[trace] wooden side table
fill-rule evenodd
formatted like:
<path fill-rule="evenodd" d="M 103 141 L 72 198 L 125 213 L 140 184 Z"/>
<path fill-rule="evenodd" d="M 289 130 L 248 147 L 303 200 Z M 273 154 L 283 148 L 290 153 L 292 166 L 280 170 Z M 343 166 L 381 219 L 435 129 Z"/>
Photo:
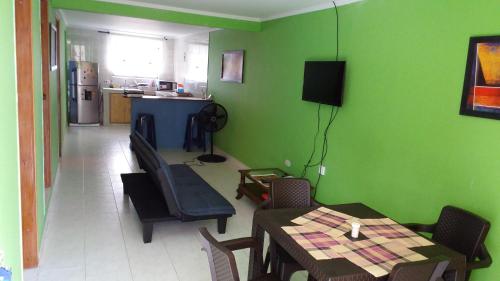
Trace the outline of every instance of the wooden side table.
<path fill-rule="evenodd" d="M 257 204 L 259 204 L 264 201 L 263 195 L 267 193 L 268 194 L 270 190 L 272 180 L 289 176 L 287 173 L 278 168 L 269 168 L 265 169 L 253 169 L 239 170 L 240 174 L 240 182 L 238 186 L 236 199 L 241 199 L 244 195 Z"/>

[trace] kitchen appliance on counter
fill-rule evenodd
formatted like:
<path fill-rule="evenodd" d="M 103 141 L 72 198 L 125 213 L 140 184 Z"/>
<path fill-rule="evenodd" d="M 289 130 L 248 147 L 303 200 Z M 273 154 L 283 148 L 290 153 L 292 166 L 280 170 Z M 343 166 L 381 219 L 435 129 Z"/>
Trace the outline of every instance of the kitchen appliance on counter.
<path fill-rule="evenodd" d="M 69 61 L 69 95 L 68 99 L 69 103 L 69 117 L 71 125 L 98 125 L 100 121 L 99 115 L 100 101 L 100 96 L 98 88 L 98 63 L 87 62 Z"/>
<path fill-rule="evenodd" d="M 157 86 L 157 90 L 160 91 L 175 91 L 177 88 L 177 83 L 175 82 L 160 80 L 158 80 Z"/>

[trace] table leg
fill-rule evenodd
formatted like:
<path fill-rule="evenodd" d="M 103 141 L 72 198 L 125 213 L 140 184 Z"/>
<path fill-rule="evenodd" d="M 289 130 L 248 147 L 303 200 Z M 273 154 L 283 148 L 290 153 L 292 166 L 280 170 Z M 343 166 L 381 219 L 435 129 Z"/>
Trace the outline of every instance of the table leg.
<path fill-rule="evenodd" d="M 466 275 L 467 275 L 466 271 L 462 270 L 458 270 L 456 271 L 455 280 L 458 281 L 465 281 L 466 279 Z"/>
<path fill-rule="evenodd" d="M 241 192 L 239 188 L 237 190 L 237 194 L 236 199 L 238 200 L 242 198 L 243 197 L 243 193 Z"/>
<path fill-rule="evenodd" d="M 466 270 L 467 266 L 467 262 L 464 256 L 458 267 L 457 267 L 455 280 L 458 281 L 466 281 L 467 279 L 467 272 Z"/>
<path fill-rule="evenodd" d="M 252 237 L 257 240 L 257 244 L 255 248 L 251 248 L 250 253 L 248 272 L 248 280 L 256 279 L 264 274 L 263 261 L 263 257 L 264 235 L 264 230 L 257 224 L 256 224 L 254 219 L 252 230 Z"/>
<path fill-rule="evenodd" d="M 236 199 L 238 200 L 242 198 L 243 197 L 243 193 L 240 190 L 241 187 L 245 185 L 245 176 L 243 172 L 241 170 L 240 173 L 240 183 L 237 189 L 237 194 Z"/>

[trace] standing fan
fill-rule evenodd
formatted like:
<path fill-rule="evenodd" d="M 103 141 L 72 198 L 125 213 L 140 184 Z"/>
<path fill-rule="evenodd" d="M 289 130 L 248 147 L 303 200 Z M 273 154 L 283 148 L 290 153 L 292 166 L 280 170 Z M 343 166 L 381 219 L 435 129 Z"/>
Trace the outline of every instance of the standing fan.
<path fill-rule="evenodd" d="M 203 107 L 198 114 L 198 121 L 203 130 L 210 133 L 210 141 L 211 145 L 210 150 L 210 154 L 202 155 L 196 158 L 200 161 L 211 163 L 220 163 L 226 161 L 226 158 L 223 156 L 217 155 L 213 153 L 213 149 L 214 145 L 213 136 L 214 132 L 220 131 L 226 125 L 228 116 L 226 109 L 221 105 L 216 103 L 212 103 Z"/>

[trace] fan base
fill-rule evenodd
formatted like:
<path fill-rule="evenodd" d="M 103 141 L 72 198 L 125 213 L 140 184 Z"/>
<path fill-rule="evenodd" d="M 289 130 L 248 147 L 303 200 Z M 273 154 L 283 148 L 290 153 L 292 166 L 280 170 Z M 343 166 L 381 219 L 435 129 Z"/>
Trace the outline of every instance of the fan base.
<path fill-rule="evenodd" d="M 221 163 L 226 161 L 226 158 L 222 156 L 213 154 L 206 154 L 198 157 L 197 158 L 197 159 L 202 162 L 213 163 Z"/>

